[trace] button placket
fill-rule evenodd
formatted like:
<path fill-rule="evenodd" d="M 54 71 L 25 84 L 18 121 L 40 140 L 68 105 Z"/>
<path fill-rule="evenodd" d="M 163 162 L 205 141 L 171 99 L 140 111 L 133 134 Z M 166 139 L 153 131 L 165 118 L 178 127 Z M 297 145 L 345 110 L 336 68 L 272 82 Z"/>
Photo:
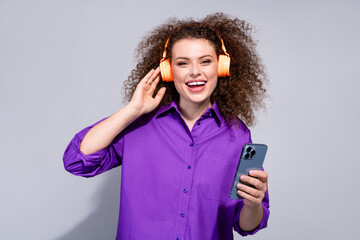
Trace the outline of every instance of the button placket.
<path fill-rule="evenodd" d="M 195 162 L 195 152 L 194 141 L 189 141 L 189 146 L 186 151 L 185 160 L 186 165 L 184 167 L 183 171 L 183 175 L 181 183 L 182 188 L 180 189 L 181 193 L 179 201 L 178 213 L 178 217 L 175 229 L 175 234 L 174 239 L 178 238 L 183 239 L 186 230 L 188 214 L 189 214 L 189 208 L 191 191 L 194 171 L 191 171 Z"/>

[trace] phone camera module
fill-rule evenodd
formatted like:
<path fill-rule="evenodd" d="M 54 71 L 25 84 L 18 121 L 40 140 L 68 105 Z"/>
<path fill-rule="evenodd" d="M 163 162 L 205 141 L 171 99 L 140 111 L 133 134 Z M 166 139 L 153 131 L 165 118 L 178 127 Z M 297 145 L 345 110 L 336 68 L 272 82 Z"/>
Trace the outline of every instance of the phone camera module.
<path fill-rule="evenodd" d="M 254 151 L 253 149 L 250 153 L 251 157 L 253 157 L 256 153 L 255 149 Z"/>

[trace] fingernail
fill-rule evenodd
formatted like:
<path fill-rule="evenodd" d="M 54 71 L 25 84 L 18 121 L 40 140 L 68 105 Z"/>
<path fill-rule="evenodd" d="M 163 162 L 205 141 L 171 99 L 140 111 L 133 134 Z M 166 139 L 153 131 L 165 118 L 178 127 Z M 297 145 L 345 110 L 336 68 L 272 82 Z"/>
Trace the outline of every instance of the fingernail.
<path fill-rule="evenodd" d="M 255 172 L 251 170 L 250 172 L 249 170 L 249 174 L 251 174 L 251 175 L 255 173 Z"/>
<path fill-rule="evenodd" d="M 246 176 L 242 175 L 241 175 L 240 179 L 243 180 L 247 179 L 246 178 Z"/>
<path fill-rule="evenodd" d="M 239 183 L 237 185 L 238 188 L 242 188 L 243 185 Z"/>

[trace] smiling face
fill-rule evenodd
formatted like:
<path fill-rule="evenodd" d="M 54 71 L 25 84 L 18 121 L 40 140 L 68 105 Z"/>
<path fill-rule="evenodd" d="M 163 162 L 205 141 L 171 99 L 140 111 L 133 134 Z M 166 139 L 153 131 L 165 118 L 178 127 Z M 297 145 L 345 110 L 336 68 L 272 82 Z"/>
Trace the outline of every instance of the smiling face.
<path fill-rule="evenodd" d="M 207 39 L 182 39 L 174 43 L 172 50 L 172 58 L 171 65 L 175 87 L 180 96 L 179 102 L 181 107 L 198 105 L 199 106 L 210 105 L 210 98 L 217 84 L 217 70 L 218 62 L 217 55 L 213 46 Z"/>

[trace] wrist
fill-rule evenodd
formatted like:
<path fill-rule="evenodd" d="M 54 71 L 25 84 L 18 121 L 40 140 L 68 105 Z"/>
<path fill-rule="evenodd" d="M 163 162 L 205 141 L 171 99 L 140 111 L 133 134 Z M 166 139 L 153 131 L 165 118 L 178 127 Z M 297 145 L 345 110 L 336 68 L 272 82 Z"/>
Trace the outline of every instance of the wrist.
<path fill-rule="evenodd" d="M 128 112 L 133 116 L 136 118 L 140 117 L 142 114 L 143 116 L 142 109 L 140 106 L 138 106 L 132 102 L 130 101 L 125 107 Z"/>
<path fill-rule="evenodd" d="M 260 205 L 250 206 L 244 205 L 240 213 L 239 221 L 240 227 L 242 230 L 247 231 L 251 231 L 253 230 L 260 225 L 261 222 L 263 217 L 263 211 L 262 204 L 258 204 Z"/>
<path fill-rule="evenodd" d="M 245 203 L 244 201 L 244 205 L 243 208 L 245 208 L 249 211 L 254 212 L 261 210 L 262 210 L 262 202 L 258 203 L 259 204 L 254 203 L 250 204 L 251 205 Z"/>

